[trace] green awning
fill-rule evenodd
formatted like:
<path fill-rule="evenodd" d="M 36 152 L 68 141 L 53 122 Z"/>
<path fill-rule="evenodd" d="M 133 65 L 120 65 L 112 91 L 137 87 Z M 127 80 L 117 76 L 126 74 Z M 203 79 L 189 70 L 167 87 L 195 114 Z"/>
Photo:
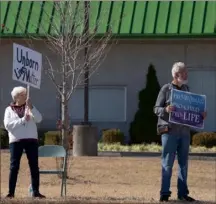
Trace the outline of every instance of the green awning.
<path fill-rule="evenodd" d="M 106 25 L 111 25 L 112 30 L 115 35 L 121 37 L 173 37 L 171 36 L 181 37 L 186 36 L 203 37 L 216 36 L 215 24 L 216 22 L 216 2 L 212 1 L 90 1 L 90 29 L 94 29 L 96 22 L 100 22 L 96 32 L 99 34 L 104 34 L 110 27 Z M 45 35 L 45 33 L 53 34 L 52 26 L 53 20 L 59 31 L 61 26 L 59 15 L 55 10 L 54 2 L 50 1 L 0 1 L 0 21 L 1 25 L 0 32 L 1 37 L 24 37 L 30 35 Z M 77 2 L 73 1 L 74 13 L 82 17 L 83 13 L 76 12 L 76 6 Z M 83 8 L 83 1 L 79 1 L 79 8 Z M 78 9 L 79 12 L 83 9 Z"/>

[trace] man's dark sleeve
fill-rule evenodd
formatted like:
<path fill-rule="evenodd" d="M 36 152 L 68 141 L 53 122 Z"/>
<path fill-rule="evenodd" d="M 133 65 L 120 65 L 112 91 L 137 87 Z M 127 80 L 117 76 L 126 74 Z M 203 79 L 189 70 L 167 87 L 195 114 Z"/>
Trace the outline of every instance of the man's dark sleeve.
<path fill-rule="evenodd" d="M 162 119 L 168 116 L 166 115 L 168 114 L 165 109 L 166 95 L 167 85 L 166 85 L 162 87 L 158 95 L 155 106 L 154 105 L 154 110 L 153 110 L 154 112 L 157 116 L 162 118 Z"/>

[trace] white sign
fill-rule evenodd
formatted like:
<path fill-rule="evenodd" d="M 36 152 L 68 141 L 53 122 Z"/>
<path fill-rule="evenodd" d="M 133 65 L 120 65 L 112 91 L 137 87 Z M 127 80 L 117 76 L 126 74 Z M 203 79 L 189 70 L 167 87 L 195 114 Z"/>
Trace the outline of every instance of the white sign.
<path fill-rule="evenodd" d="M 26 47 L 14 43 L 13 46 L 13 62 L 12 79 L 28 85 L 36 88 L 40 89 L 41 80 L 42 60 L 42 54 Z"/>

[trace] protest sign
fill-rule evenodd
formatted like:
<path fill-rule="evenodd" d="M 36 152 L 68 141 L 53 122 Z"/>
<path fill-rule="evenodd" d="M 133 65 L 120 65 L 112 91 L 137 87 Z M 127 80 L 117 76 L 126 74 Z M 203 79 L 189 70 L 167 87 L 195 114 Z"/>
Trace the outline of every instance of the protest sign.
<path fill-rule="evenodd" d="M 41 79 L 42 61 L 42 57 L 41 53 L 35 51 L 26 47 L 14 43 L 13 46 L 13 62 L 12 79 L 18 81 L 27 85 L 30 86 L 40 89 Z"/>
<path fill-rule="evenodd" d="M 206 97 L 205 95 L 201 95 L 189 92 L 182 91 L 174 89 L 172 89 L 171 96 L 171 105 L 174 106 L 174 111 L 171 112 L 169 116 L 169 121 L 172 123 L 181 124 L 195 128 L 203 129 L 204 127 L 204 122 L 202 114 L 205 112 L 206 108 Z"/>

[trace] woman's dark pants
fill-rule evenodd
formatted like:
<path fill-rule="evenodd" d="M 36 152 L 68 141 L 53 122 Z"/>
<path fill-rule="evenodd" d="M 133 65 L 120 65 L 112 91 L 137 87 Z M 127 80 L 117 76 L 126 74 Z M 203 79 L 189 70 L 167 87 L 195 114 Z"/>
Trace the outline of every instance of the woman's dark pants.
<path fill-rule="evenodd" d="M 28 140 L 20 140 L 22 141 L 12 143 L 9 145 L 11 157 L 10 158 L 10 165 L 9 184 L 9 194 L 14 195 L 16 186 L 17 178 L 20 165 L 20 162 L 23 152 L 24 149 L 28 160 L 28 161 L 30 169 L 32 186 L 33 190 L 33 193 L 38 193 L 39 191 L 39 177 L 38 158 L 38 141 L 36 140 L 30 140 L 26 139 Z"/>

